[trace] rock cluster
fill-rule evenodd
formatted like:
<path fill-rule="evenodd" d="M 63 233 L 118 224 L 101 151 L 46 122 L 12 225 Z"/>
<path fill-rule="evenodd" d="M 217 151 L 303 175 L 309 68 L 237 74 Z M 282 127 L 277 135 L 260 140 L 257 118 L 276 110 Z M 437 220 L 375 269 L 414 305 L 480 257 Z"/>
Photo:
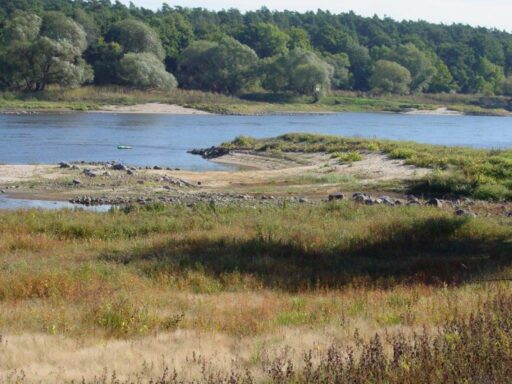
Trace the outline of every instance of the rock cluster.
<path fill-rule="evenodd" d="M 411 206 L 423 206 L 421 205 L 431 206 L 439 208 L 443 208 L 445 206 L 455 208 L 455 215 L 463 217 L 476 217 L 476 214 L 466 209 L 461 209 L 460 204 L 462 203 L 467 205 L 471 205 L 472 201 L 466 198 L 461 202 L 460 200 L 452 201 L 446 201 L 436 198 L 431 198 L 425 201 L 423 201 L 413 195 L 406 195 L 404 199 L 399 199 L 384 195 L 376 198 L 362 192 L 355 192 L 352 196 L 353 202 L 369 205 L 377 205 L 398 206 L 402 205 Z M 328 201 L 345 200 L 345 195 L 340 192 L 329 194 Z"/>
<path fill-rule="evenodd" d="M 255 196 L 243 194 L 229 193 L 210 193 L 202 192 L 200 193 L 188 193 L 179 195 L 157 196 L 98 196 L 78 196 L 69 200 L 71 203 L 91 206 L 92 205 L 116 205 L 120 206 L 134 204 L 164 203 L 193 205 L 203 203 L 219 205 L 240 204 L 247 204 L 254 206 L 261 204 L 272 204 L 297 203 L 308 203 L 309 199 L 302 197 L 278 197 L 270 195 L 263 195 Z"/>
<path fill-rule="evenodd" d="M 229 152 L 229 148 L 211 146 L 213 147 L 202 149 L 193 149 L 189 151 L 188 152 L 188 153 L 201 156 L 205 159 L 211 159 L 223 156 L 228 154 Z"/>

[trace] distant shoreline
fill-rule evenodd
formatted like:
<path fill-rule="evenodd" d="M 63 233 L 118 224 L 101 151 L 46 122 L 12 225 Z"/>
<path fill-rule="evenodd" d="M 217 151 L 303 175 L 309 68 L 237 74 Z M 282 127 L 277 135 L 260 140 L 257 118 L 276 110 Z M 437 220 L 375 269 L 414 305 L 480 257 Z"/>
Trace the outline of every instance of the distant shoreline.
<path fill-rule="evenodd" d="M 283 115 L 317 115 L 343 113 L 351 112 L 358 113 L 387 113 L 407 115 L 430 116 L 494 116 L 503 117 L 512 116 L 512 113 L 503 112 L 501 113 L 485 113 L 465 112 L 452 110 L 447 107 L 439 107 L 435 109 L 414 109 L 403 111 L 375 110 L 374 109 L 348 110 L 342 110 L 330 109 L 326 107 L 316 111 L 304 110 L 287 110 L 285 105 L 282 110 L 232 113 L 213 112 L 191 107 L 186 107 L 175 104 L 155 103 L 142 103 L 130 105 L 106 105 L 96 108 L 88 110 L 84 110 L 69 108 L 50 108 L 40 109 L 36 108 L 32 109 L 12 108 L 4 110 L 0 110 L 0 115 L 35 115 L 33 114 L 73 113 L 84 112 L 82 113 L 125 114 L 150 114 L 181 115 L 183 116 L 194 115 L 206 116 L 221 115 L 262 116 Z"/>

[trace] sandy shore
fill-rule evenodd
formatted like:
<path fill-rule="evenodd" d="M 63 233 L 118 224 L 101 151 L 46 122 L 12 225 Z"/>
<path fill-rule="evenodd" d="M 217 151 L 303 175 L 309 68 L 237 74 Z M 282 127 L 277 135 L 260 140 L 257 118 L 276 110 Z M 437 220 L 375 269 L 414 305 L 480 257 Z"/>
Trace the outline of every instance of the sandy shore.
<path fill-rule="evenodd" d="M 114 113 L 137 114 L 163 114 L 186 115 L 210 115 L 211 113 L 191 108 L 188 108 L 177 105 L 158 103 L 144 103 L 146 104 L 124 105 L 106 105 L 101 107 L 101 109 L 93 112 L 102 113 L 100 112 L 109 113 L 116 112 Z"/>
<path fill-rule="evenodd" d="M 465 114 L 463 113 L 458 111 L 450 110 L 446 107 L 442 107 L 434 110 L 424 110 L 414 109 L 410 111 L 402 113 L 404 114 L 409 115 L 429 115 L 450 116 L 461 116 Z"/>

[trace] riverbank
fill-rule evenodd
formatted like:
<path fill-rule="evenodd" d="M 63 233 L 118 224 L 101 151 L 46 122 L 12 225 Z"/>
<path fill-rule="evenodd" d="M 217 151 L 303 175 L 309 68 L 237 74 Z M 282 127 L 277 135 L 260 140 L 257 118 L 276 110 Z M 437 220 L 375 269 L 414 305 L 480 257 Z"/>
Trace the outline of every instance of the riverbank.
<path fill-rule="evenodd" d="M 240 115 L 285 114 L 353 112 L 381 112 L 435 114 L 458 114 L 500 116 L 508 116 L 512 113 L 507 109 L 510 105 L 510 99 L 503 97 L 487 97 L 479 95 L 465 95 L 429 94 L 402 96 L 393 95 L 381 96 L 372 96 L 347 92 L 338 92 L 327 95 L 319 103 L 308 97 L 296 97 L 284 96 L 280 98 L 271 94 L 249 94 L 236 97 L 197 91 L 177 90 L 172 92 L 140 91 L 118 87 L 84 87 L 76 89 L 53 90 L 32 94 L 8 94 L 0 95 L 0 113 L 24 114 L 33 113 L 79 111 L 106 111 L 140 113 L 196 113 L 200 111 L 217 114 Z"/>
<path fill-rule="evenodd" d="M 105 213 L 76 210 L 0 210 L 0 380 L 7 383 L 80 382 L 95 384 L 115 378 L 116 382 L 208 383 L 219 382 L 276 383 L 317 382 L 307 377 L 335 372 L 365 383 L 371 379 L 365 352 L 371 350 L 386 377 L 425 378 L 424 365 L 457 367 L 457 378 L 474 374 L 458 356 L 463 352 L 478 357 L 484 345 L 491 362 L 486 365 L 496 378 L 504 360 L 495 345 L 512 342 L 508 331 L 512 296 L 507 277 L 511 275 L 512 201 L 479 200 L 452 193 L 435 197 L 432 192 L 411 196 L 411 187 L 438 175 L 432 160 L 452 167 L 450 153 L 463 165 L 466 158 L 495 162 L 509 153 L 328 136 L 292 134 L 261 140 L 244 137 L 195 153 L 233 167 L 223 171 L 187 171 L 155 166 L 137 167 L 114 162 L 78 162 L 47 165 L 0 165 L 0 190 L 5 197 L 72 201 L 87 206 L 118 204 Z M 442 383 L 448 370 L 428 370 L 428 383 Z M 407 358 L 407 369 L 402 370 L 396 356 Z M 452 336 L 455 323 L 461 338 Z"/>
<path fill-rule="evenodd" d="M 512 194 L 507 185 L 507 163 L 512 156 L 510 150 L 501 151 L 439 146 L 389 141 L 306 134 L 289 134 L 274 138 L 257 140 L 247 137 L 241 137 L 219 146 L 190 152 L 212 161 L 227 166 L 226 170 L 204 171 L 191 171 L 155 166 L 132 166 L 116 162 L 75 162 L 58 165 L 0 165 L 0 189 L 7 198 L 66 201 L 76 204 L 125 206 L 132 204 L 168 203 L 189 205 L 202 203 L 259 205 L 269 203 L 273 205 L 299 201 L 315 203 L 328 200 L 332 193 L 344 193 L 346 197 L 359 193 L 368 204 L 385 204 L 389 202 L 400 204 L 417 203 L 421 205 L 430 203 L 452 212 L 468 210 L 467 201 L 479 209 L 472 213 L 508 216 L 512 210 Z"/>

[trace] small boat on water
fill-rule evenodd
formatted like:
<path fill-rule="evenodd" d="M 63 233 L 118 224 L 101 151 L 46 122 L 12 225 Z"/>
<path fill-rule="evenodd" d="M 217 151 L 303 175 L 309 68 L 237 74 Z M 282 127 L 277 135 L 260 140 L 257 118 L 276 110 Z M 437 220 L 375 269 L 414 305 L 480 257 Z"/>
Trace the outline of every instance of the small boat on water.
<path fill-rule="evenodd" d="M 128 150 L 133 148 L 132 146 L 126 145 L 119 145 L 118 144 L 117 149 L 122 150 Z"/>

